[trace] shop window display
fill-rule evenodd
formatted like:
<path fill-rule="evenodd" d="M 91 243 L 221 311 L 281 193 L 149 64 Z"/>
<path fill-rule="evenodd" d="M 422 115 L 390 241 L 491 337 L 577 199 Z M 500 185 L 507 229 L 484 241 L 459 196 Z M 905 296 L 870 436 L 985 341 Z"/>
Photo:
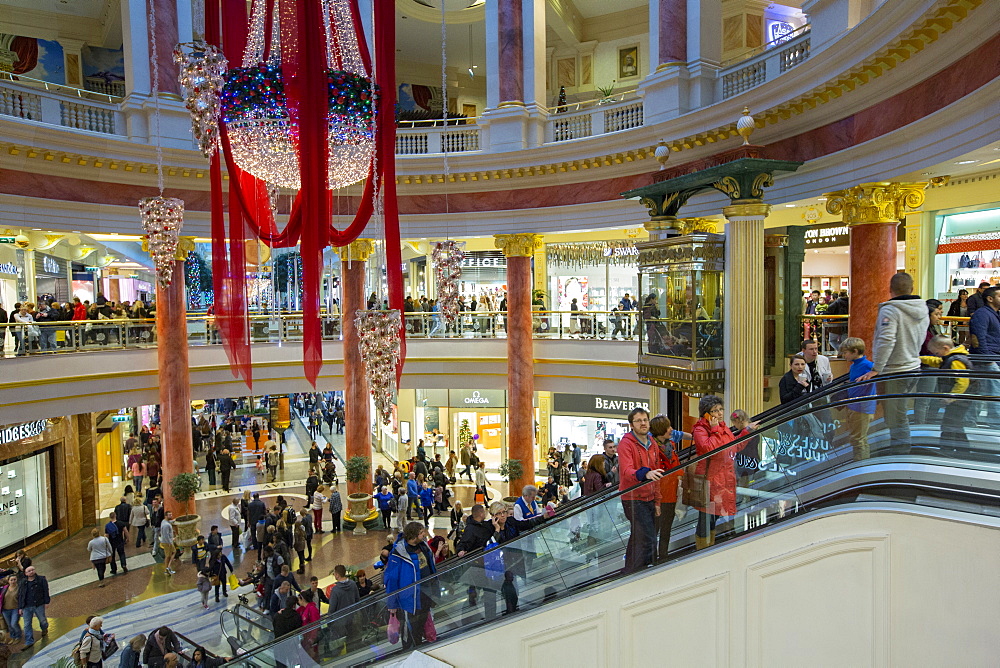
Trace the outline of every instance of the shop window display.
<path fill-rule="evenodd" d="M 948 214 L 938 217 L 939 232 L 935 270 L 936 281 L 935 289 L 942 300 L 955 299 L 962 288 L 973 292 L 982 281 L 995 285 L 1000 284 L 1000 208 L 989 210 Z"/>

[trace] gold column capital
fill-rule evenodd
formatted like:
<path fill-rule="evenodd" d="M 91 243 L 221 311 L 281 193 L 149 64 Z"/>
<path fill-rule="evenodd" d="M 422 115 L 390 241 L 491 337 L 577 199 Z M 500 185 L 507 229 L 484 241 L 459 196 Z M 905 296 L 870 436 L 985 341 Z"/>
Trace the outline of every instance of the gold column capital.
<path fill-rule="evenodd" d="M 756 202 L 747 202 L 729 205 L 723 208 L 723 215 L 728 219 L 740 217 L 768 217 L 771 208 L 769 204 L 758 201 Z"/>
<path fill-rule="evenodd" d="M 195 251 L 195 236 L 179 236 L 174 258 L 177 261 L 185 261 L 189 252 Z M 141 236 L 141 249 L 145 252 L 149 253 L 148 240 L 148 235 Z"/>
<path fill-rule="evenodd" d="M 873 182 L 860 184 L 844 190 L 827 193 L 826 211 L 833 215 L 842 215 L 844 223 L 849 226 L 870 223 L 899 223 L 906 215 L 907 211 L 919 208 L 925 201 L 925 189 L 929 186 L 928 182 L 903 183 L 897 182 Z"/>
<path fill-rule="evenodd" d="M 542 235 L 533 233 L 520 233 L 516 234 L 498 234 L 494 235 L 495 243 L 495 247 L 501 250 L 506 257 L 532 257 L 535 251 L 542 246 Z"/>
<path fill-rule="evenodd" d="M 352 261 L 363 262 L 367 261 L 374 252 L 375 248 L 374 240 L 366 238 L 359 238 L 345 246 L 337 247 L 336 250 L 342 261 Z"/>

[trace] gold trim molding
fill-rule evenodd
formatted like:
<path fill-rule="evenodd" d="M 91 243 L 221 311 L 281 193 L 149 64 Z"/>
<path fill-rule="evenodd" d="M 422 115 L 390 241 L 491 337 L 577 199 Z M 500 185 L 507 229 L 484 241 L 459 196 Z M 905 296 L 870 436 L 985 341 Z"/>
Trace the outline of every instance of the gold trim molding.
<path fill-rule="evenodd" d="M 771 208 L 769 204 L 758 202 L 742 203 L 732 204 L 723 208 L 723 214 L 727 219 L 747 217 L 768 217 Z"/>

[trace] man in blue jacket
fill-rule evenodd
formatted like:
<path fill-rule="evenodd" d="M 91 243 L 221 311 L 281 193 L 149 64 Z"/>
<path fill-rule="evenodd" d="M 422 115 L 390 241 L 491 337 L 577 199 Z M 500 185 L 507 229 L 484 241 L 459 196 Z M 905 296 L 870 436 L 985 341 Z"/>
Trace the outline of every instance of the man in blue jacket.
<path fill-rule="evenodd" d="M 396 541 L 390 554 L 383 577 L 386 591 L 392 593 L 385 602 L 389 613 L 396 614 L 400 625 L 400 633 L 403 648 L 410 648 L 423 643 L 427 620 L 433 601 L 428 591 L 428 586 L 409 586 L 436 572 L 433 554 L 427 544 L 427 530 L 420 522 L 410 522 L 404 528 L 402 537 Z"/>
<path fill-rule="evenodd" d="M 976 310 L 970 320 L 970 331 L 973 337 L 973 344 L 970 350 L 973 354 L 992 355 L 1000 355 L 1000 287 L 989 287 L 982 292 L 983 307 Z M 986 416 L 978 419 L 979 410 L 976 411 L 977 420 L 985 420 L 982 426 L 995 427 L 1000 416 L 1000 405 L 996 402 L 985 402 Z M 983 380 L 982 393 L 1000 397 L 1000 380 Z M 989 362 L 975 365 L 979 368 L 992 371 L 1000 370 L 996 362 Z"/>

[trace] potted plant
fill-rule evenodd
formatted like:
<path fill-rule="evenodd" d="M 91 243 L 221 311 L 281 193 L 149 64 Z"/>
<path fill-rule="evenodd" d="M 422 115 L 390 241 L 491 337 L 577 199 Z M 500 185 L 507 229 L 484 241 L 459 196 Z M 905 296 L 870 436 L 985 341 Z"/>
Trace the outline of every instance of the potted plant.
<path fill-rule="evenodd" d="M 363 535 L 367 533 L 364 523 L 370 515 L 369 506 L 372 496 L 368 493 L 361 491 L 356 491 L 348 494 L 349 517 L 355 524 L 354 535 Z M 370 481 L 371 462 L 368 458 L 356 455 L 349 458 L 346 463 L 346 475 L 349 489 L 359 490 L 361 484 Z"/>
<path fill-rule="evenodd" d="M 599 105 L 611 103 L 613 102 L 612 96 L 613 96 L 615 88 L 615 79 L 611 83 L 605 86 L 595 86 L 596 90 L 601 94 L 601 96 L 597 104 Z"/>
<path fill-rule="evenodd" d="M 512 484 L 516 485 L 522 478 L 524 474 L 524 469 L 520 460 L 516 459 L 507 459 L 500 464 L 499 471 L 500 475 L 508 484 L 508 496 L 502 499 L 508 506 L 512 507 L 519 495 L 520 490 L 511 489 Z"/>
<path fill-rule="evenodd" d="M 200 516 L 194 513 L 194 498 L 201 486 L 201 477 L 195 473 L 179 473 L 170 479 L 171 497 L 189 513 L 181 515 L 173 520 L 175 532 L 175 543 L 180 547 L 187 547 L 195 543 L 199 534 Z"/>

